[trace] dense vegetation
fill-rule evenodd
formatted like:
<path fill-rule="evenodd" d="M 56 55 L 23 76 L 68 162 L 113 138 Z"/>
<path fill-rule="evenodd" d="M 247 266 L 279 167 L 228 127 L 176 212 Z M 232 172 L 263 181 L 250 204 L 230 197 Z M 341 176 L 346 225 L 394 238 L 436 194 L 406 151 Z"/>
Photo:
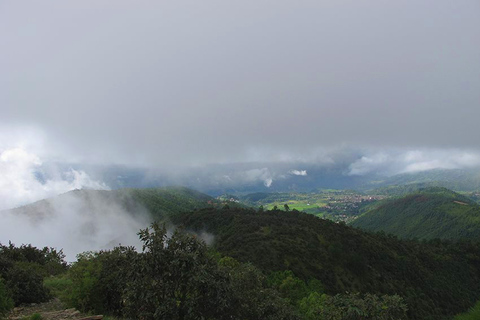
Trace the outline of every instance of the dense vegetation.
<path fill-rule="evenodd" d="M 65 272 L 67 268 L 63 253 L 51 248 L 38 249 L 30 245 L 22 245 L 18 247 L 11 243 L 4 245 L 0 244 L 0 315 L 5 314 L 11 307 L 27 303 L 34 303 L 46 301 L 51 297 L 49 290 L 44 286 L 43 281 L 45 277 L 58 275 Z"/>
<path fill-rule="evenodd" d="M 317 280 L 305 281 L 297 277 L 290 271 L 269 273 L 268 277 L 251 264 L 239 262 L 231 257 L 223 256 L 210 249 L 193 235 L 177 230 L 169 237 L 166 228 L 154 223 L 150 229 L 141 230 L 140 237 L 144 244 L 143 253 L 138 253 L 129 247 L 118 247 L 113 250 L 82 254 L 66 274 L 56 278 L 57 282 L 63 282 L 63 287 L 56 284 L 57 293 L 66 303 L 83 311 L 106 314 L 133 319 L 276 319 L 406 319 L 406 306 L 402 298 L 396 295 L 348 294 L 331 296 L 324 293 L 323 284 Z M 53 288 L 54 284 L 50 279 L 49 283 Z"/>
<path fill-rule="evenodd" d="M 368 212 L 352 222 L 353 226 L 372 231 L 382 231 L 393 234 L 402 238 L 435 239 L 478 239 L 480 235 L 480 206 L 466 197 L 443 188 L 430 188 L 406 196 L 401 198 L 388 201 Z"/>
<path fill-rule="evenodd" d="M 221 205 L 220 203 L 213 198 L 205 194 L 188 188 L 180 187 L 167 187 L 163 188 L 139 189 L 123 189 L 116 191 L 119 195 L 125 199 L 132 199 L 139 204 L 146 208 L 153 217 L 156 220 L 174 213 L 189 211 L 202 208 Z"/>
<path fill-rule="evenodd" d="M 304 280 L 318 279 L 323 285 L 327 294 L 350 292 L 397 295 L 404 297 L 409 309 L 409 318 L 414 319 L 446 319 L 471 307 L 478 298 L 480 290 L 480 245 L 468 242 L 455 243 L 436 241 L 425 243 L 414 241 L 402 241 L 390 235 L 367 233 L 342 224 L 338 224 L 296 211 L 263 211 L 233 209 L 227 210 L 204 209 L 196 212 L 176 215 L 171 219 L 176 223 L 197 231 L 203 230 L 215 234 L 215 248 L 221 253 L 232 257 L 242 262 L 251 262 L 265 272 L 291 270 L 295 275 Z"/>
<path fill-rule="evenodd" d="M 89 197 L 100 197 L 122 203 L 129 212 L 148 209 L 154 218 L 163 220 L 170 229 L 158 223 L 138 233 L 144 245 L 141 253 L 130 247 L 118 247 L 112 250 L 82 253 L 68 269 L 62 253 L 48 248 L 38 249 L 26 244 L 16 248 L 13 244 L 0 246 L 0 316 L 14 305 L 44 301 L 54 295 L 70 306 L 85 312 L 112 315 L 121 318 L 164 319 L 335 319 L 450 319 L 456 314 L 470 310 L 458 319 L 474 319 L 479 307 L 472 308 L 480 296 L 480 243 L 466 240 L 454 242 L 443 240 L 401 240 L 385 233 L 371 233 L 293 210 L 287 206 L 280 206 L 282 210 L 250 209 L 240 208 L 226 199 L 218 200 L 185 188 L 129 189 L 102 192 L 74 191 L 89 202 Z M 438 188 L 423 191 L 411 196 L 382 203 L 377 210 L 396 202 L 403 205 L 413 201 L 412 208 L 419 205 L 443 208 L 446 214 L 473 214 L 476 204 L 467 198 L 447 190 Z M 210 247 L 198 239 L 204 235 L 215 239 Z M 257 200 L 267 199 L 268 195 L 256 194 Z"/>

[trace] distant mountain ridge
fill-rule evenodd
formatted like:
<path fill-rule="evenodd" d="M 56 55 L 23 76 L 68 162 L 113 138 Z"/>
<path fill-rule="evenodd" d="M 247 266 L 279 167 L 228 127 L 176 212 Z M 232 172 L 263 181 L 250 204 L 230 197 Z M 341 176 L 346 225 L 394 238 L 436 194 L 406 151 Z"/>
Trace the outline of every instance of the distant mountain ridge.
<path fill-rule="evenodd" d="M 457 191 L 475 191 L 480 190 L 480 169 L 433 169 L 424 171 L 411 173 L 405 173 L 379 179 L 373 179 L 362 187 L 362 189 L 384 189 L 390 186 L 411 186 L 434 187 L 442 187 Z"/>
<path fill-rule="evenodd" d="M 480 206 L 470 199 L 448 189 L 438 187 L 424 189 L 396 199 L 392 199 L 364 214 L 352 222 L 352 226 L 371 231 L 383 231 L 404 238 L 410 239 L 414 238 L 423 239 L 478 239 L 480 235 Z"/>
<path fill-rule="evenodd" d="M 151 214 L 154 219 L 158 219 L 169 214 L 179 212 L 203 208 L 210 206 L 217 202 L 213 197 L 186 187 L 164 187 L 160 188 L 148 188 L 144 189 L 134 188 L 129 188 L 114 190 L 103 190 L 77 189 L 57 196 L 52 198 L 42 200 L 10 210 L 4 210 L 16 214 L 26 214 L 38 219 L 50 215 L 53 210 L 57 210 L 73 198 L 82 205 L 85 210 L 95 210 L 94 203 L 101 202 L 106 205 L 114 203 L 121 206 L 126 211 L 133 215 L 137 212 L 146 210 Z"/>
<path fill-rule="evenodd" d="M 72 168 L 87 172 L 92 179 L 101 181 L 113 189 L 130 188 L 153 188 L 177 185 L 197 190 L 215 197 L 225 194 L 240 195 L 258 192 L 309 192 L 321 189 L 347 189 L 361 191 L 372 190 L 394 185 L 422 184 L 426 187 L 433 186 L 445 187 L 457 191 L 480 191 L 480 168 L 454 169 L 434 169 L 417 172 L 405 173 L 390 175 L 373 170 L 362 174 L 352 174 L 351 164 L 359 159 L 354 157 L 342 162 L 328 163 L 306 163 L 302 162 L 268 163 L 261 162 L 249 163 L 219 164 L 178 170 L 153 170 L 145 168 L 139 168 L 116 166 L 99 167 L 93 166 L 64 165 L 65 170 Z M 292 172 L 302 172 L 301 176 Z M 266 183 L 270 178 L 272 183 Z"/>

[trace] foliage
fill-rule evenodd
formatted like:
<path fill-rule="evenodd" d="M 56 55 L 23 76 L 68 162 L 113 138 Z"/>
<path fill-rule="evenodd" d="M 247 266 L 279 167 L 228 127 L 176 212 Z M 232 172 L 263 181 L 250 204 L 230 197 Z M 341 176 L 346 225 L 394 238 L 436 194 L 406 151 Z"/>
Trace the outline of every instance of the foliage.
<path fill-rule="evenodd" d="M 50 296 L 49 292 L 43 284 L 43 280 L 46 276 L 59 274 L 67 269 L 67 264 L 64 260 L 64 256 L 62 250 L 58 251 L 52 248 L 47 248 L 39 249 L 29 245 L 21 245 L 19 248 L 10 242 L 8 246 L 0 244 L 0 276 L 4 279 L 9 294 L 13 300 L 15 305 L 19 305 L 23 303 L 34 303 L 46 301 Z"/>
<path fill-rule="evenodd" d="M 372 231 L 383 231 L 404 238 L 433 239 L 437 238 L 446 239 L 478 239 L 480 235 L 480 206 L 463 196 L 443 188 L 430 188 L 401 198 L 389 201 L 365 214 L 354 221 L 351 225 Z"/>
<path fill-rule="evenodd" d="M 265 278 L 261 272 L 251 265 L 241 264 L 232 259 L 219 257 L 216 253 L 209 251 L 205 243 L 178 229 L 169 238 L 164 226 L 153 223 L 152 227 L 141 231 L 139 235 L 144 244 L 143 253 L 137 253 L 130 248 L 119 247 L 109 251 L 87 252 L 78 256 L 78 261 L 72 265 L 66 277 L 71 284 L 70 288 L 62 289 L 67 282 L 63 279 L 57 277 L 57 283 L 53 282 L 49 285 L 58 288 L 69 304 L 83 311 L 113 315 L 120 317 L 147 319 L 296 319 L 294 312 L 274 290 L 267 288 Z"/>
<path fill-rule="evenodd" d="M 124 307 L 123 294 L 126 286 L 127 274 L 131 268 L 131 264 L 137 254 L 133 247 L 118 247 L 112 250 L 96 252 L 88 252 L 78 255 L 77 260 L 72 266 L 69 271 L 66 280 L 72 281 L 70 290 L 63 294 L 64 300 L 70 305 L 84 312 L 107 313 L 114 315 L 121 315 Z"/>
<path fill-rule="evenodd" d="M 234 318 L 239 319 L 296 319 L 299 317 L 293 313 L 293 309 L 275 289 L 270 287 L 266 278 L 257 268 L 250 264 L 242 264 L 230 257 L 225 257 L 218 261 L 224 272 L 228 274 L 232 294 L 231 301 L 234 301 Z"/>
<path fill-rule="evenodd" d="M 13 301 L 6 289 L 4 282 L 2 278 L 0 278 L 0 318 L 3 318 L 9 310 L 13 308 Z"/>
<path fill-rule="evenodd" d="M 371 293 L 377 296 L 390 295 L 400 295 L 409 307 L 408 316 L 412 319 L 446 319 L 472 306 L 478 298 L 477 294 L 480 290 L 480 244 L 467 241 L 456 243 L 438 240 L 429 242 L 403 241 L 391 235 L 368 233 L 341 223 L 335 223 L 293 210 L 288 212 L 278 210 L 259 212 L 252 210 L 231 209 L 227 210 L 205 209 L 194 212 L 171 216 L 172 222 L 195 231 L 203 230 L 215 234 L 214 246 L 216 250 L 241 262 L 250 262 L 267 274 L 273 271 L 291 270 L 295 276 L 305 281 L 312 279 L 320 280 L 326 294 L 333 295 L 349 292 Z M 293 279 L 288 281 L 294 288 L 302 286 Z M 312 295 L 311 300 L 321 300 L 321 291 L 318 296 Z"/>
<path fill-rule="evenodd" d="M 29 318 L 29 320 L 41 320 L 44 318 L 40 315 L 42 314 L 36 313 L 32 314 Z"/>
<path fill-rule="evenodd" d="M 230 266 L 224 262 L 221 267 L 213 257 L 209 255 L 206 245 L 194 237 L 177 230 L 171 238 L 167 237 L 166 228 L 154 223 L 151 228 L 140 231 L 140 237 L 144 244 L 144 253 L 137 256 L 134 262 L 135 267 L 131 271 L 125 297 L 126 304 L 125 308 L 127 317 L 146 319 L 230 319 L 239 316 L 243 319 L 288 319 L 292 318 L 288 311 L 278 299 L 269 299 L 269 293 L 262 288 L 261 275 L 251 267 Z M 234 270 L 238 272 L 228 272 Z"/>
<path fill-rule="evenodd" d="M 480 301 L 478 301 L 475 305 L 475 306 L 471 308 L 468 312 L 460 314 L 455 316 L 454 320 L 476 320 L 480 319 Z"/>
<path fill-rule="evenodd" d="M 44 286 L 51 292 L 52 296 L 57 297 L 62 301 L 67 303 L 69 301 L 73 284 L 72 280 L 65 274 L 55 276 L 51 276 L 44 279 Z"/>
<path fill-rule="evenodd" d="M 131 189 L 124 189 L 116 191 L 118 197 L 122 197 L 124 205 L 128 208 L 131 207 L 135 208 L 135 204 L 139 204 L 146 208 L 155 221 L 156 220 L 163 218 L 173 213 L 183 212 L 203 208 L 210 207 L 216 204 L 220 205 L 220 203 L 213 198 L 207 195 L 194 190 L 182 187 L 165 187 L 163 188 Z M 129 203 L 133 200 L 134 203 Z"/>
<path fill-rule="evenodd" d="M 401 298 L 397 295 L 389 296 L 385 295 L 379 298 L 377 295 L 367 294 L 362 297 L 360 294 L 346 294 L 344 295 L 336 295 L 332 297 L 327 297 L 323 302 L 322 306 L 318 309 L 317 314 L 321 319 L 330 320 L 364 320 L 368 319 L 375 320 L 398 320 L 407 319 L 407 307 Z"/>

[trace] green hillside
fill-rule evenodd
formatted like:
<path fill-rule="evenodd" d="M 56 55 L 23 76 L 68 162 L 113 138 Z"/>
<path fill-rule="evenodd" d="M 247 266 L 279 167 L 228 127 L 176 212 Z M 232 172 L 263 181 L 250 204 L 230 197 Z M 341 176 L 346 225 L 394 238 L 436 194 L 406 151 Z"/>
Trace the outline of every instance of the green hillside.
<path fill-rule="evenodd" d="M 208 207 L 221 205 L 221 203 L 208 195 L 202 193 L 185 187 L 166 187 L 164 188 L 134 189 L 122 189 L 115 192 L 124 199 L 131 198 L 146 208 L 155 220 L 170 214 Z"/>
<path fill-rule="evenodd" d="M 399 174 L 379 180 L 370 181 L 370 182 L 364 185 L 362 189 L 373 189 L 391 186 L 408 185 L 424 185 L 424 187 L 442 187 L 458 191 L 464 191 L 468 192 L 480 190 L 480 171 L 477 167 L 472 169 L 435 169 L 418 172 Z"/>
<path fill-rule="evenodd" d="M 108 206 L 113 207 L 120 208 L 133 215 L 148 211 L 153 220 L 158 220 L 171 214 L 203 208 L 223 205 L 223 203 L 207 195 L 191 189 L 183 187 L 164 187 L 158 188 L 137 189 L 133 188 L 114 190 L 92 190 L 84 189 L 71 191 L 53 198 L 43 200 L 11 210 L 14 214 L 25 214 L 37 219 L 51 215 L 54 212 L 61 212 L 73 206 L 80 207 L 85 211 L 94 212 Z"/>
<path fill-rule="evenodd" d="M 388 201 L 357 218 L 351 225 L 357 227 L 372 231 L 382 231 L 393 234 L 401 238 L 436 239 L 477 239 L 480 235 L 480 206 L 468 198 L 449 190 L 442 188 L 429 188 L 400 198 Z"/>
<path fill-rule="evenodd" d="M 468 310 L 480 296 L 480 246 L 469 243 L 457 243 L 441 242 L 421 243 L 414 241 L 403 241 L 389 235 L 368 233 L 341 223 L 336 223 L 296 211 L 261 211 L 234 209 L 226 210 L 204 209 L 199 211 L 175 215 L 171 220 L 178 225 L 182 225 L 191 230 L 209 232 L 215 235 L 214 248 L 223 254 L 244 262 L 251 262 L 266 273 L 281 270 L 290 270 L 303 279 L 319 279 L 329 294 L 356 292 L 380 294 L 398 294 L 403 297 L 408 306 L 410 319 L 450 319 L 454 314 Z"/>

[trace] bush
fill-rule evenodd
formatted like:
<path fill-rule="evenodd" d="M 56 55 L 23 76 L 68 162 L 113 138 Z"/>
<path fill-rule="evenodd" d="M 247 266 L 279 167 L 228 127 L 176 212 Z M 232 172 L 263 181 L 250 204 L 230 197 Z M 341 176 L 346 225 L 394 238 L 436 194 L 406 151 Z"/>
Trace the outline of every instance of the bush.
<path fill-rule="evenodd" d="M 10 242 L 8 246 L 0 244 L 0 276 L 4 278 L 6 285 L 15 305 L 19 305 L 23 303 L 35 303 L 47 301 L 50 297 L 49 291 L 43 284 L 43 278 L 49 275 L 58 274 L 64 272 L 67 268 L 67 264 L 64 260 L 64 256 L 62 250 L 58 251 L 52 248 L 47 248 L 39 249 L 30 245 L 21 245 L 19 248 Z"/>
<path fill-rule="evenodd" d="M 475 320 L 480 319 L 480 301 L 476 303 L 474 307 L 471 308 L 468 312 L 460 314 L 456 316 L 455 316 L 454 320 Z"/>
<path fill-rule="evenodd" d="M 140 237 L 144 244 L 144 252 L 136 257 L 130 275 L 125 297 L 127 318 L 138 318 L 146 320 L 165 319 L 297 319 L 288 305 L 271 289 L 266 288 L 265 278 L 257 268 L 247 264 L 241 264 L 230 258 L 222 259 L 218 262 L 216 256 L 209 253 L 204 242 L 199 241 L 193 236 L 178 230 L 168 239 L 165 227 L 153 224 L 151 229 L 145 229 L 140 232 Z"/>
<path fill-rule="evenodd" d="M 6 289 L 3 279 L 0 278 L 0 318 L 3 318 L 13 307 L 14 306 L 13 301 Z"/>
<path fill-rule="evenodd" d="M 64 300 L 70 305 L 84 312 L 105 313 L 121 316 L 123 312 L 123 296 L 127 281 L 126 276 L 130 269 L 131 264 L 137 254 L 133 247 L 118 247 L 110 251 L 101 251 L 97 253 L 88 252 L 78 255 L 77 262 L 73 264 L 68 273 L 68 279 L 71 283 L 71 290 L 65 293 Z"/>
<path fill-rule="evenodd" d="M 10 291 L 15 305 L 18 305 L 26 303 L 32 303 L 45 302 L 51 297 L 48 289 L 43 286 L 43 276 L 41 272 L 35 264 L 18 262 L 15 262 L 7 271 L 4 276 L 6 280 L 6 284 Z"/>
<path fill-rule="evenodd" d="M 65 274 L 57 276 L 52 276 L 44 279 L 44 286 L 51 292 L 52 296 L 57 297 L 63 302 L 67 304 L 67 305 L 71 305 L 70 301 L 72 286 L 73 288 L 73 283 L 71 279 Z"/>

